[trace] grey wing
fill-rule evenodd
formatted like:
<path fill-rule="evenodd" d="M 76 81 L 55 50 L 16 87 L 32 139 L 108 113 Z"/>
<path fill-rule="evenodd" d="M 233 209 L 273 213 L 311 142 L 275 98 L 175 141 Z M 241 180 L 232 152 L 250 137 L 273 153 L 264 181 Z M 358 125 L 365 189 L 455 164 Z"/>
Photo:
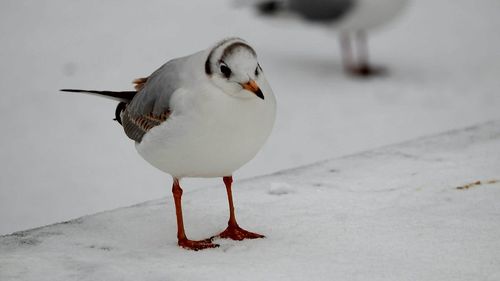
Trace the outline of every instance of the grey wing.
<path fill-rule="evenodd" d="M 298 14 L 307 19 L 312 21 L 323 22 L 331 22 L 336 21 L 343 17 L 353 9 L 356 4 L 356 0 L 289 0 L 289 8 Z"/>
<path fill-rule="evenodd" d="M 138 91 L 132 100 L 121 114 L 123 127 L 128 137 L 137 142 L 141 142 L 144 135 L 152 128 L 159 125 L 163 122 L 167 120 L 171 112 L 170 101 L 172 94 L 182 85 L 180 73 L 184 64 L 184 58 L 180 58 L 168 62 L 157 70 L 147 78 L 140 78 L 135 81 Z"/>

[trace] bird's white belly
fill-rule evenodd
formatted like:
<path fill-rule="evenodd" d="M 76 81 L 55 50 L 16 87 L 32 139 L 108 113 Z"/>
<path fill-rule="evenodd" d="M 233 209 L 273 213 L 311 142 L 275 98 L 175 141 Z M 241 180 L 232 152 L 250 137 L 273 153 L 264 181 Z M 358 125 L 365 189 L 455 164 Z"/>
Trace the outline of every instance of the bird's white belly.
<path fill-rule="evenodd" d="M 187 112 L 175 113 L 164 123 L 151 129 L 144 137 L 141 143 L 136 144 L 137 151 L 144 159 L 157 168 L 178 178 L 189 177 L 216 177 L 229 176 L 244 164 L 253 158 L 262 146 L 270 133 L 274 122 L 275 114 L 274 97 L 271 102 L 258 99 L 240 99 L 224 97 L 221 99 L 212 99 L 204 102 L 200 108 L 192 108 Z"/>

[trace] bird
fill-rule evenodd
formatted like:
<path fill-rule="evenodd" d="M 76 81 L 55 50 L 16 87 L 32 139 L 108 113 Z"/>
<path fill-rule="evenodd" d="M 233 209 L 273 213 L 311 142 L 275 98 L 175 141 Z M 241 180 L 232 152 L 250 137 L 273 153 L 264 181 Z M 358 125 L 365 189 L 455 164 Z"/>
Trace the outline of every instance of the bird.
<path fill-rule="evenodd" d="M 237 240 L 263 238 L 263 235 L 245 230 L 238 225 L 235 215 L 232 194 L 233 173 L 254 157 L 268 138 L 274 125 L 276 113 L 276 99 L 257 58 L 256 50 L 242 38 L 232 37 L 220 41 L 211 47 L 193 54 L 168 61 L 146 78 L 134 79 L 135 91 L 106 91 L 71 89 L 61 89 L 61 91 L 91 94 L 110 98 L 119 102 L 115 112 L 115 119 L 123 128 L 126 135 L 135 142 L 135 147 L 140 156 L 153 166 L 170 175 L 173 179 L 172 190 L 176 214 L 177 230 L 177 243 L 180 247 L 191 250 L 200 250 L 220 246 L 213 242 L 214 238 L 221 238 Z M 188 177 L 211 178 L 221 178 L 226 188 L 229 207 L 229 218 L 227 228 L 219 234 L 206 239 L 197 241 L 188 239 L 184 227 L 182 208 L 182 193 L 181 180 Z"/>
<path fill-rule="evenodd" d="M 286 15 L 294 17 L 298 17 L 307 22 L 314 23 L 338 31 L 341 53 L 343 67 L 346 72 L 358 76 L 368 76 L 382 74 L 386 71 L 382 68 L 372 66 L 369 62 L 367 36 L 367 32 L 384 24 L 390 21 L 398 15 L 407 4 L 408 0 L 260 0 L 253 3 L 254 7 L 261 15 L 271 17 L 281 17 Z"/>

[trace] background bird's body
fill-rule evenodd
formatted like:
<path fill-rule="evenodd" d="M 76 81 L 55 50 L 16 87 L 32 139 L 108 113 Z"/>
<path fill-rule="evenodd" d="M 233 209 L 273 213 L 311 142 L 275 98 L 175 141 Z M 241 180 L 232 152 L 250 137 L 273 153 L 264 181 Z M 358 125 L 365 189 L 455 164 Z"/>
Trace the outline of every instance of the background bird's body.
<path fill-rule="evenodd" d="M 346 32 L 369 31 L 378 28 L 394 19 L 404 8 L 407 4 L 408 0 L 352 0 L 352 8 L 337 22 L 332 23 L 332 27 L 341 32 Z"/>
<path fill-rule="evenodd" d="M 277 18 L 299 18 L 309 23 L 316 24 L 323 27 L 332 32 L 338 32 L 340 41 L 342 60 L 345 70 L 350 73 L 357 75 L 365 76 L 381 72 L 380 70 L 369 65 L 368 48 L 366 34 L 372 30 L 377 28 L 394 19 L 403 9 L 407 4 L 408 0 L 263 0 L 256 2 L 255 7 L 262 15 Z"/>
<path fill-rule="evenodd" d="M 258 11 L 265 15 L 277 17 L 287 17 L 291 16 L 299 17 L 311 23 L 318 23 L 335 31 L 348 32 L 354 32 L 362 30 L 367 31 L 381 26 L 396 17 L 407 4 L 408 0 L 263 0 L 255 2 Z"/>
<path fill-rule="evenodd" d="M 339 22 L 353 11 L 356 7 L 356 0 L 312 0 L 308 1 L 296 0 L 290 0 L 286 1 L 283 1 L 283 10 L 286 10 L 312 22 L 323 23 L 329 24 Z"/>

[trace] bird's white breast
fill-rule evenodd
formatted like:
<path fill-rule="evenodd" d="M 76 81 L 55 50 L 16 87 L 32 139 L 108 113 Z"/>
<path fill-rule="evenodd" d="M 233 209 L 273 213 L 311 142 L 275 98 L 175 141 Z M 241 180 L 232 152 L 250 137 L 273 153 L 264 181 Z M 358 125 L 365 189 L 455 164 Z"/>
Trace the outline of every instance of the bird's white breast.
<path fill-rule="evenodd" d="M 187 177 L 217 177 L 228 176 L 254 157 L 262 146 L 269 135 L 273 126 L 275 117 L 275 97 L 264 78 L 259 83 L 265 96 L 265 101 L 253 95 L 246 99 L 232 97 L 222 92 L 218 87 L 205 83 L 199 83 L 202 87 L 178 90 L 172 97 L 171 103 L 175 109 L 169 119 L 160 125 L 151 129 L 144 137 L 141 143 L 136 144 L 136 149 L 144 159 L 157 168 L 178 178 Z"/>

